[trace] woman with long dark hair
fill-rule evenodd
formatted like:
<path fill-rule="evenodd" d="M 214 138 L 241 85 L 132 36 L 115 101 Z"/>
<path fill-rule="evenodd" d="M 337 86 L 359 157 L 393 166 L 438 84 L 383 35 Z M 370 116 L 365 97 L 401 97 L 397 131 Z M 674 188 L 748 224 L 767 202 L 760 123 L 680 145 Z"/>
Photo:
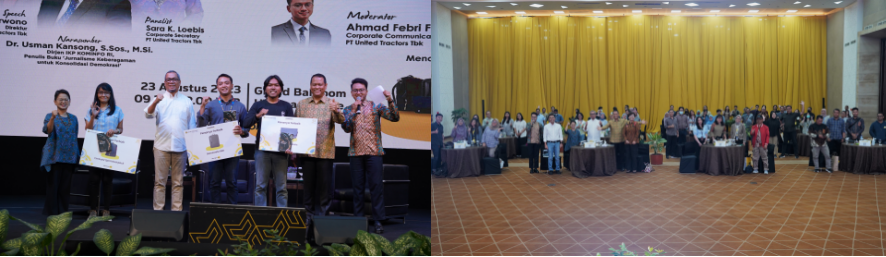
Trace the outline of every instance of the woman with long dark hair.
<path fill-rule="evenodd" d="M 523 155 L 522 150 L 522 146 L 526 145 L 527 135 L 526 131 L 527 125 L 522 114 L 518 112 L 516 115 L 516 119 L 513 124 L 513 127 L 516 138 L 516 154 L 522 157 Z"/>
<path fill-rule="evenodd" d="M 115 100 L 112 87 L 107 83 L 102 83 L 97 86 L 95 91 L 93 103 L 88 111 L 85 119 L 86 123 L 86 129 L 95 130 L 106 134 L 109 138 L 117 134 L 122 133 L 124 115 L 122 109 L 116 106 Z M 101 190 L 105 197 L 103 204 L 102 216 L 110 216 L 110 200 L 112 197 L 112 182 L 114 171 L 93 167 L 89 167 L 89 201 L 90 207 L 89 216 L 93 217 L 98 215 L 98 210 L 100 199 L 99 188 L 104 189 Z M 101 187 L 98 185 L 101 181 Z"/>
<path fill-rule="evenodd" d="M 470 136 L 469 141 L 473 141 L 477 142 L 477 141 L 481 140 L 481 136 L 483 135 L 483 128 L 480 124 L 480 123 L 479 119 L 475 118 L 473 120 L 472 118 L 468 127 L 468 131 Z"/>
<path fill-rule="evenodd" d="M 715 119 L 714 123 L 711 127 L 708 137 L 712 139 L 713 140 L 722 140 L 725 138 L 726 134 L 726 126 L 723 120 L 723 116 L 721 115 L 717 115 Z"/>
<path fill-rule="evenodd" d="M 511 115 L 509 111 L 506 111 L 500 123 L 500 127 L 502 128 L 502 134 L 506 137 L 514 137 L 513 120 L 511 119 Z"/>
<path fill-rule="evenodd" d="M 779 145 L 779 135 L 782 128 L 781 121 L 777 118 L 779 111 L 775 109 L 770 112 L 770 118 L 764 121 L 764 125 L 768 126 L 770 139 L 769 143 L 777 148 Z M 779 149 L 772 152 L 777 154 Z"/>
<path fill-rule="evenodd" d="M 72 175 L 79 160 L 80 148 L 77 141 L 79 126 L 76 116 L 67 112 L 70 102 L 70 96 L 68 91 L 61 89 L 54 92 L 54 101 L 56 109 L 45 115 L 42 132 L 48 135 L 47 141 L 43 147 L 40 166 L 42 170 L 49 172 L 49 178 L 46 182 L 47 194 L 43 211 L 43 215 L 57 215 L 68 211 L 71 180 Z"/>

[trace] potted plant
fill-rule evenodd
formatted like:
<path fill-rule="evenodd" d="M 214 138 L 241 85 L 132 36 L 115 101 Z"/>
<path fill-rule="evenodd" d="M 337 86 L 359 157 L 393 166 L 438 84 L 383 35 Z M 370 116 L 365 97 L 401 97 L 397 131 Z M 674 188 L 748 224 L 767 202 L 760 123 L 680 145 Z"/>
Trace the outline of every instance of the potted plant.
<path fill-rule="evenodd" d="M 651 155 L 650 160 L 653 165 L 661 165 L 663 161 L 663 155 L 659 152 L 661 152 L 663 147 L 667 140 L 662 137 L 660 133 L 650 133 L 644 141 L 644 143 L 649 145 L 655 153 Z"/>
<path fill-rule="evenodd" d="M 464 118 L 466 123 L 468 123 L 469 122 L 468 117 L 468 112 L 466 109 L 462 108 L 454 110 L 451 113 L 451 117 L 453 124 L 456 124 L 459 117 L 460 118 Z"/>

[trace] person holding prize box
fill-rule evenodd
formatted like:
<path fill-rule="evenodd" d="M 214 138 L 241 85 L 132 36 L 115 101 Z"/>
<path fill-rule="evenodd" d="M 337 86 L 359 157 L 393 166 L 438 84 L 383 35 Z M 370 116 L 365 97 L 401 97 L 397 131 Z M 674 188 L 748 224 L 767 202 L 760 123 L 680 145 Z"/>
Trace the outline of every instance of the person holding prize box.
<path fill-rule="evenodd" d="M 239 127 L 240 124 L 245 124 L 245 119 L 247 112 L 245 105 L 235 99 L 232 94 L 231 90 L 233 86 L 232 77 L 226 74 L 222 74 L 217 77 L 216 83 L 220 96 L 214 102 L 208 97 L 204 97 L 198 113 L 198 127 L 203 127 L 211 125 L 216 125 L 236 121 L 237 123 L 232 132 L 242 138 L 248 137 L 248 129 Z M 236 172 L 240 157 L 231 158 L 214 161 L 209 164 L 210 174 L 210 194 L 212 203 L 221 203 L 221 180 L 225 179 L 227 198 L 226 203 L 233 204 L 237 204 Z"/>
<path fill-rule="evenodd" d="M 344 131 L 351 134 L 349 151 L 351 174 L 354 193 L 354 217 L 364 217 L 364 198 L 363 194 L 367 184 L 370 190 L 372 206 L 372 217 L 375 227 L 375 233 L 380 234 L 384 232 L 380 221 L 385 220 L 385 208 L 383 194 L 383 169 L 382 158 L 384 154 L 382 139 L 380 118 L 383 118 L 393 122 L 398 122 L 400 117 L 389 91 L 378 86 L 373 92 L 381 91 L 383 96 L 373 95 L 374 100 L 378 101 L 384 99 L 386 104 L 379 103 L 366 99 L 368 83 L 365 79 L 355 78 L 351 83 L 351 93 L 356 101 L 351 105 L 345 108 L 343 112 L 345 120 L 341 126 Z"/>
<path fill-rule="evenodd" d="M 335 124 L 342 124 L 345 119 L 339 108 L 339 104 L 333 99 L 326 97 L 327 81 L 324 75 L 318 73 L 311 76 L 310 88 L 312 96 L 299 101 L 297 105 L 296 117 L 305 118 L 312 118 L 317 120 L 316 137 L 316 143 L 312 153 L 298 154 L 298 158 L 303 171 L 305 190 L 304 200 L 307 217 L 306 242 L 313 242 L 313 216 L 325 216 L 331 203 L 329 197 L 330 178 L 335 157 L 335 142 L 334 138 Z"/>
<path fill-rule="evenodd" d="M 254 198 L 254 206 L 267 206 L 267 187 L 268 181 L 271 175 L 274 177 L 276 201 L 277 207 L 286 207 L 288 202 L 288 193 L 286 187 L 286 174 L 288 166 L 287 154 L 281 152 L 260 150 L 262 136 L 256 136 L 256 147 L 260 147 L 255 150 L 256 184 Z M 257 135 L 263 135 L 262 118 L 266 116 L 274 116 L 293 117 L 292 105 L 288 102 L 284 101 L 280 99 L 284 86 L 282 79 L 276 75 L 271 75 L 263 82 L 263 89 L 266 99 L 255 103 L 251 107 L 245 117 L 245 121 L 241 126 L 247 129 L 257 123 Z"/>
<path fill-rule="evenodd" d="M 94 101 L 87 114 L 85 120 L 86 124 L 84 128 L 98 131 L 104 133 L 100 138 L 104 138 L 108 141 L 107 145 L 113 147 L 109 139 L 117 134 L 121 134 L 123 130 L 123 121 L 124 117 L 123 110 L 116 105 L 112 87 L 107 83 L 101 83 L 96 88 L 94 97 Z M 106 198 L 102 212 L 102 216 L 111 216 L 109 211 L 112 192 L 112 180 L 114 171 L 96 167 L 89 167 L 89 204 L 90 206 L 89 217 L 97 216 L 100 196 L 99 193 L 99 181 L 103 185 L 102 192 Z"/>

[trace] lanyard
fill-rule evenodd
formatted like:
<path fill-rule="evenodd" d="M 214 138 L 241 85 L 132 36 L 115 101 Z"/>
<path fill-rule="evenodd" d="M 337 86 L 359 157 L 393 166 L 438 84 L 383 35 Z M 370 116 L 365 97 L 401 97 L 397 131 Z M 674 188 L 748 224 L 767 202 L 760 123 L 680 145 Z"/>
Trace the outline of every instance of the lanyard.
<path fill-rule="evenodd" d="M 225 105 L 222 101 L 220 96 L 219 98 L 217 98 L 218 101 L 224 112 Z M 233 104 L 232 106 L 233 101 L 236 101 L 233 99 L 232 98 L 231 103 L 229 106 L 230 107 L 228 111 L 232 111 L 233 109 Z"/>

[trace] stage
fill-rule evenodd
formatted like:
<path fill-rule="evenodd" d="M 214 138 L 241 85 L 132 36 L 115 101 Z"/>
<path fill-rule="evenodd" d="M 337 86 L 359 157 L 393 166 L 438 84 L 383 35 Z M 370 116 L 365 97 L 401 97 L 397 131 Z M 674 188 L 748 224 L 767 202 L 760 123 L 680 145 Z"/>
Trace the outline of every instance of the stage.
<path fill-rule="evenodd" d="M 78 242 L 82 243 L 80 255 L 103 255 L 92 242 L 94 234 L 101 229 L 107 229 L 113 234 L 114 240 L 118 242 L 127 236 L 130 224 L 130 214 L 133 208 L 132 206 L 125 207 L 112 207 L 112 214 L 116 218 L 111 222 L 103 222 L 95 223 L 91 228 L 73 233 L 66 245 L 70 254 Z M 44 196 L 0 196 L 0 209 L 7 209 L 12 216 L 30 223 L 45 225 L 47 216 L 42 215 Z M 431 236 L 430 219 L 430 209 L 414 209 L 410 208 L 404 224 L 402 219 L 391 219 L 383 223 L 385 229 L 383 236 L 389 240 L 393 241 L 401 235 L 411 230 L 423 235 Z M 215 255 L 218 249 L 232 248 L 227 244 L 195 244 L 183 242 L 147 242 L 143 240 L 142 246 L 146 246 L 178 249 L 169 255 Z M 72 229 L 87 219 L 88 208 L 84 206 L 71 206 L 70 211 L 74 212 L 73 219 L 68 229 Z M 20 222 L 10 220 L 7 238 L 15 238 L 31 229 Z M 151 198 L 139 198 L 137 208 L 147 210 L 152 209 Z M 189 211 L 189 202 L 186 198 L 184 204 L 184 211 Z M 64 237 L 60 237 L 56 243 L 60 244 Z M 170 203 L 167 199 L 167 209 Z"/>

